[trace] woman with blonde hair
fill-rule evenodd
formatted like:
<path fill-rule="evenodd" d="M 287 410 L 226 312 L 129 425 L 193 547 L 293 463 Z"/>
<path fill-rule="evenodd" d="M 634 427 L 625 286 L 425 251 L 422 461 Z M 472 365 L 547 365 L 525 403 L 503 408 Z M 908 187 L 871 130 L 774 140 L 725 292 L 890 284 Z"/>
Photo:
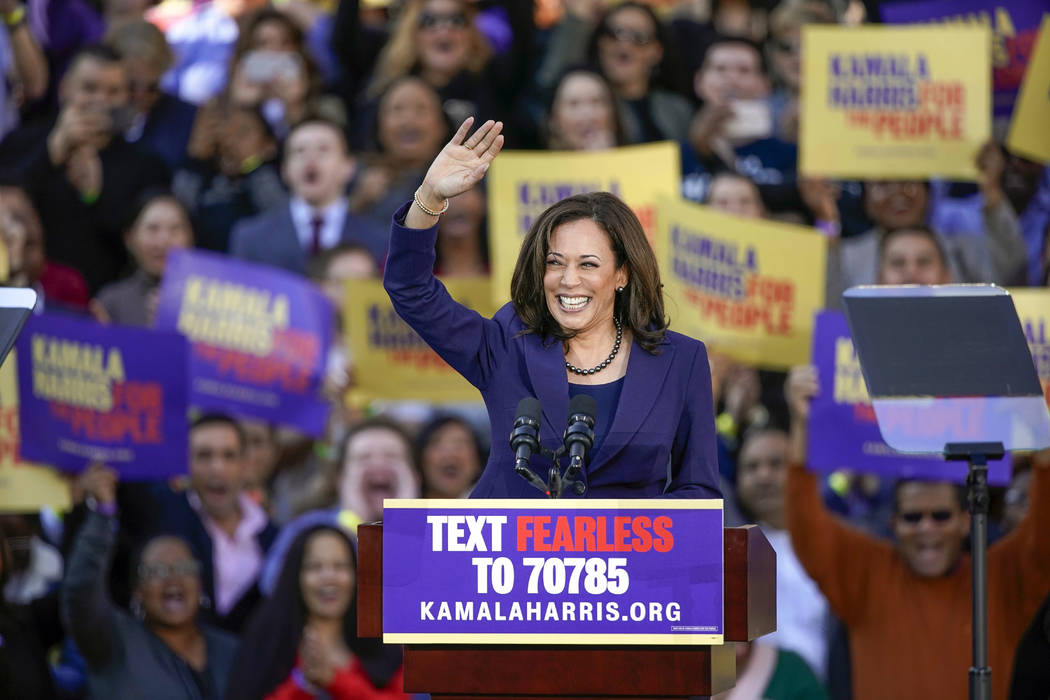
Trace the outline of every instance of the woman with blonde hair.
<path fill-rule="evenodd" d="M 355 141 L 362 142 L 372 127 L 379 98 L 397 79 L 412 75 L 420 78 L 436 90 L 449 121 L 458 124 L 471 115 L 496 119 L 510 115 L 521 88 L 527 83 L 529 54 L 534 31 L 531 3 L 502 0 L 483 13 L 476 11 L 476 4 L 467 0 L 408 0 L 399 13 L 365 90 L 355 131 Z M 494 18 L 512 29 L 513 34 L 509 44 L 503 52 L 494 51 L 479 25 Z"/>
<path fill-rule="evenodd" d="M 127 141 L 136 142 L 152 151 L 171 168 L 177 167 L 184 157 L 196 114 L 196 106 L 160 90 L 161 77 L 169 70 L 173 62 L 173 54 L 162 32 L 144 19 L 121 23 L 108 34 L 107 42 L 120 56 L 127 74 L 130 99 L 128 109 L 117 117 Z"/>

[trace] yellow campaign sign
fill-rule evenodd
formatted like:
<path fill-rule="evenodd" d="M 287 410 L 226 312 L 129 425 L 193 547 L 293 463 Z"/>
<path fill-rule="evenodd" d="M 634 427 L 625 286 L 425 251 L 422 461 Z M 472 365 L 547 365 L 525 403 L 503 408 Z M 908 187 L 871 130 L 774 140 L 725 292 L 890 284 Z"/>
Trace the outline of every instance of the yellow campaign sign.
<path fill-rule="evenodd" d="M 825 289 L 826 239 L 812 229 L 789 224 L 737 217 L 682 200 L 664 199 L 659 204 L 658 246 L 668 314 L 672 329 L 703 341 L 712 349 L 744 362 L 778 370 L 809 362 L 814 316 L 824 305 Z"/>
<path fill-rule="evenodd" d="M 1026 336 L 1047 403 L 1050 408 L 1050 289 L 1011 289 L 1010 293 Z"/>
<path fill-rule="evenodd" d="M 1014 153 L 1044 163 L 1050 163 L 1050 14 L 1045 14 L 1043 20 L 1037 42 L 1027 67 L 1015 106 L 1006 142 L 1007 147 Z"/>
<path fill-rule="evenodd" d="M 417 400 L 437 402 L 480 401 L 480 393 L 437 355 L 397 314 L 381 283 L 375 280 L 351 280 L 347 283 L 344 328 L 354 370 L 354 386 L 350 398 L 351 403 L 360 404 L 376 399 L 395 400 Z M 457 278 L 443 281 L 452 298 L 490 318 L 499 309 L 493 305 L 490 284 L 488 278 Z"/>
<path fill-rule="evenodd" d="M 818 177 L 923 179 L 935 176 L 972 180 L 977 179 L 976 154 L 991 135 L 991 30 L 985 25 L 888 25 L 858 28 L 812 25 L 803 27 L 803 75 L 801 93 L 799 170 L 804 174 Z"/>
<path fill-rule="evenodd" d="M 675 197 L 679 189 L 681 164 L 679 147 L 672 141 L 592 152 L 503 152 L 494 161 L 488 174 L 489 245 L 492 265 L 492 290 L 496 304 L 509 300 L 511 279 L 522 241 L 533 221 L 550 206 L 569 196 L 595 191 L 609 191 L 621 197 L 637 214 L 649 238 L 653 240 L 656 201 L 662 196 Z"/>
<path fill-rule="evenodd" d="M 18 409 L 19 403 L 15 351 L 12 351 L 0 367 L 0 512 L 35 512 L 45 505 L 60 511 L 68 510 L 70 506 L 69 487 L 57 472 L 45 467 L 19 461 L 20 434 Z"/>

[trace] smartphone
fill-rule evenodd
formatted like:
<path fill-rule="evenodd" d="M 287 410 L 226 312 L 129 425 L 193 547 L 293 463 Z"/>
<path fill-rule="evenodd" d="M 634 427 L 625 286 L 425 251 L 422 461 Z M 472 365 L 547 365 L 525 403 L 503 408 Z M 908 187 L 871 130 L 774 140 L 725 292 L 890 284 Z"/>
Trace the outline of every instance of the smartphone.
<path fill-rule="evenodd" d="M 747 100 L 733 100 L 730 104 L 734 115 L 725 124 L 725 136 L 734 142 L 742 143 L 770 137 L 773 132 L 773 121 L 771 107 L 766 99 L 751 99 Z"/>
<path fill-rule="evenodd" d="M 33 289 L 25 288 L 0 288 L 0 365 L 5 360 L 37 303 L 37 294 Z"/>
<path fill-rule="evenodd" d="M 246 54 L 242 60 L 241 67 L 244 79 L 254 83 L 266 83 L 275 79 L 294 80 L 300 76 L 301 70 L 300 59 L 296 54 L 288 52 L 268 51 L 251 51 Z"/>

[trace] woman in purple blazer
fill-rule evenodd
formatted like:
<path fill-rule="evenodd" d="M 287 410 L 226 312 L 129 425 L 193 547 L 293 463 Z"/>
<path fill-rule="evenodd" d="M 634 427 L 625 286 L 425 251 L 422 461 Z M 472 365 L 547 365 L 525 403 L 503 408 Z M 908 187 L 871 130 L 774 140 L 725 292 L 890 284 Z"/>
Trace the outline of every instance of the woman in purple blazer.
<path fill-rule="evenodd" d="M 503 145 L 502 123 L 487 122 L 467 138 L 473 119 L 468 119 L 435 159 L 413 200 L 395 213 L 383 283 L 397 311 L 434 350 L 483 393 L 495 440 L 510 434 L 519 399 L 536 396 L 544 407 L 539 434 L 541 445 L 553 449 L 561 445 L 571 396 L 590 394 L 597 403 L 594 445 L 588 453 L 580 483 L 566 495 L 596 498 L 719 497 L 710 372 L 706 350 L 700 342 L 667 329 L 657 261 L 637 217 L 621 200 L 605 192 L 574 196 L 553 205 L 536 220 L 524 240 L 512 279 L 511 300 L 489 320 L 454 301 L 433 274 L 437 222 L 449 199 L 469 189 L 480 180 Z M 514 471 L 515 455 L 509 448 L 495 445 L 472 497 L 511 498 L 543 496 Z M 532 469 L 545 475 L 552 462 L 545 456 L 533 454 Z"/>

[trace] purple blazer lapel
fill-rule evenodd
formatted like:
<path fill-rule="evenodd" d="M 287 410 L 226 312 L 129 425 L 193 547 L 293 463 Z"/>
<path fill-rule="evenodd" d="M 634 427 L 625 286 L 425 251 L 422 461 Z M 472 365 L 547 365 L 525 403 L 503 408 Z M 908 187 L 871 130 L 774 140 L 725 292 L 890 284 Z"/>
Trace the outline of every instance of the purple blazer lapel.
<path fill-rule="evenodd" d="M 544 425 L 555 437 L 560 437 L 564 432 L 568 409 L 568 383 L 564 364 L 565 360 L 561 345 L 557 340 L 545 346 L 542 340 L 533 333 L 524 337 L 526 367 L 531 383 L 543 408 Z M 541 426 L 541 441 L 545 436 Z"/>
<path fill-rule="evenodd" d="M 636 342 L 632 342 L 628 366 L 613 422 L 600 449 L 589 461 L 596 467 L 619 451 L 624 445 L 628 444 L 647 418 L 654 413 L 658 413 L 657 405 L 663 389 L 666 376 L 673 362 L 674 346 L 668 342 L 660 345 L 660 355 L 652 355 L 640 347 Z M 601 415 L 595 420 L 602 420 Z"/>

